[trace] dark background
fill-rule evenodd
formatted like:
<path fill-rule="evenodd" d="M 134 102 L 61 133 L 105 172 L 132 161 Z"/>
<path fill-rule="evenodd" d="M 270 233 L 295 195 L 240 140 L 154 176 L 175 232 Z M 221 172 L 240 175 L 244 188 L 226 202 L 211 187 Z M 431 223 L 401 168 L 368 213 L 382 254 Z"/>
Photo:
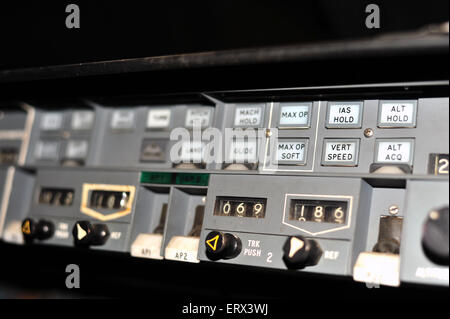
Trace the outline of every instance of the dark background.
<path fill-rule="evenodd" d="M 109 1 L 84 1 L 80 0 L 64 1 L 17 1 L 2 1 L 0 7 L 0 69 L 16 68 L 163 55 L 214 50 L 306 43 L 320 41 L 369 37 L 382 33 L 412 30 L 434 23 L 448 21 L 449 2 L 444 0 L 413 1 L 395 0 L 381 0 L 359 1 L 353 0 L 271 1 L 200 0 L 190 1 Z M 365 7 L 371 3 L 379 4 L 381 11 L 381 29 L 366 29 L 365 24 Z M 65 8 L 70 2 L 80 6 L 81 29 L 66 29 L 65 24 L 66 15 Z"/>

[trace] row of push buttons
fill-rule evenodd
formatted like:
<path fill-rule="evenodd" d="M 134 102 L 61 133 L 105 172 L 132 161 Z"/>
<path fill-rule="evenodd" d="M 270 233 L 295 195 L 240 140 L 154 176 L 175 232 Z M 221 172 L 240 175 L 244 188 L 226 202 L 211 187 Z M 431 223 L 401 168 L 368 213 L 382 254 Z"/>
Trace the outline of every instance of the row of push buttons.
<path fill-rule="evenodd" d="M 321 165 L 325 166 L 357 166 L 359 157 L 360 139 L 344 139 L 328 138 L 324 139 L 322 157 Z M 374 163 L 381 164 L 403 164 L 412 165 L 414 146 L 414 139 L 377 139 L 376 142 Z M 305 165 L 307 156 L 308 144 L 308 139 L 281 139 L 277 142 L 276 149 L 276 163 L 282 165 Z"/>
<path fill-rule="evenodd" d="M 191 108 L 188 108 L 185 115 L 185 121 L 184 126 L 187 128 L 192 128 L 196 127 L 205 128 L 210 126 L 212 122 L 213 112 L 213 108 L 209 107 L 195 107 Z M 146 128 L 149 130 L 164 130 L 171 127 L 173 110 L 169 108 L 158 108 L 147 111 Z M 114 130 L 133 130 L 136 126 L 136 114 L 134 110 L 117 110 L 112 113 L 110 127 Z"/>
<path fill-rule="evenodd" d="M 92 128 L 94 123 L 94 111 L 77 111 L 72 113 L 70 124 L 70 128 L 75 131 L 88 130 Z M 63 117 L 63 113 L 55 112 L 46 112 L 42 117 L 40 123 L 40 129 L 43 131 L 57 131 L 63 129 L 64 123 Z"/>
<path fill-rule="evenodd" d="M 380 101 L 378 112 L 378 128 L 391 128 L 416 127 L 417 101 L 412 100 L 406 101 Z M 325 127 L 330 129 L 341 128 L 362 128 L 362 119 L 364 104 L 363 102 L 328 102 Z M 278 127 L 282 129 L 309 128 L 311 124 L 312 103 L 283 103 L 280 108 Z"/>

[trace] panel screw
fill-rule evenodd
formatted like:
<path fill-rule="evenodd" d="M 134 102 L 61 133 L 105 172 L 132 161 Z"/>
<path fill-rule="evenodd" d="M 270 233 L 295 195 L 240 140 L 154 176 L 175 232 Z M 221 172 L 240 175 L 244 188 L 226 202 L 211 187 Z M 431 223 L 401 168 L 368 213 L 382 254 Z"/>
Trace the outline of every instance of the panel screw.
<path fill-rule="evenodd" d="M 391 205 L 389 208 L 389 213 L 392 215 L 398 215 L 399 211 L 399 207 L 396 205 Z"/>
<path fill-rule="evenodd" d="M 369 138 L 373 136 L 374 135 L 374 131 L 370 128 L 368 128 L 364 130 L 364 136 L 367 138 Z"/>
<path fill-rule="evenodd" d="M 69 139 L 70 137 L 70 133 L 67 131 L 63 131 L 62 133 L 62 137 L 65 139 Z"/>

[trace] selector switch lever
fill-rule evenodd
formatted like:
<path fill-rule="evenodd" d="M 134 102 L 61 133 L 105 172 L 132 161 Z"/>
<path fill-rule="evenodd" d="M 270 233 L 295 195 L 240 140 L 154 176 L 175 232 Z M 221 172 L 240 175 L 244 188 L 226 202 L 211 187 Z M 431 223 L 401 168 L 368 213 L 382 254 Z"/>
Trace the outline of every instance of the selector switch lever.
<path fill-rule="evenodd" d="M 75 223 L 72 233 L 74 238 L 74 242 L 76 246 L 100 246 L 105 244 L 110 237 L 110 233 L 107 225 L 103 224 L 93 224 L 88 221 L 80 221 Z"/>
<path fill-rule="evenodd" d="M 215 231 L 211 231 L 207 236 L 205 240 L 206 254 L 209 259 L 214 261 L 222 259 L 231 259 L 237 257 L 241 251 L 242 247 L 241 240 L 236 236 L 232 234 L 228 233 L 224 233 Z"/>
<path fill-rule="evenodd" d="M 428 217 L 424 224 L 422 238 L 422 247 L 427 257 L 433 262 L 439 265 L 448 266 L 449 264 L 449 207 L 447 206 L 437 210 L 435 210 L 429 213 Z"/>
<path fill-rule="evenodd" d="M 286 265 L 289 269 L 302 269 L 308 266 L 312 266 L 316 265 L 319 261 L 322 255 L 322 250 L 318 243 L 314 240 L 310 240 L 306 239 L 301 236 L 293 236 L 288 238 L 283 247 L 283 260 Z"/>

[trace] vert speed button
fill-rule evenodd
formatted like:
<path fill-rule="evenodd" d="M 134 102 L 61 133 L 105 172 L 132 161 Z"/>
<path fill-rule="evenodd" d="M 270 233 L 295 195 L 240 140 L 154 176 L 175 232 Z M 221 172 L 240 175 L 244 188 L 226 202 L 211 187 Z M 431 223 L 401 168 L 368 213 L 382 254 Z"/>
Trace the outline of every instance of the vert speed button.
<path fill-rule="evenodd" d="M 241 240 L 233 234 L 213 231 L 206 236 L 205 241 L 206 253 L 207 257 L 211 260 L 230 259 L 235 258 L 241 252 L 242 246 Z"/>

